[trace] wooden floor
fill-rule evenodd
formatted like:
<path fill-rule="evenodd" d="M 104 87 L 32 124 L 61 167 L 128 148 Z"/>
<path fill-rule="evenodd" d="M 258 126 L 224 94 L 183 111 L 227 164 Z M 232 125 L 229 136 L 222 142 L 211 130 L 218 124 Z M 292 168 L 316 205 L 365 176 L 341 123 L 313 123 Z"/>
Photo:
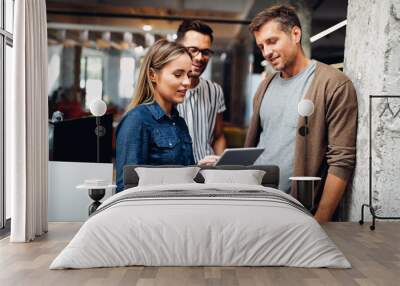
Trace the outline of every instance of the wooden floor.
<path fill-rule="evenodd" d="M 323 226 L 352 264 L 353 268 L 348 270 L 328 269 L 311 269 L 280 267 L 132 267 L 77 270 L 48 270 L 49 265 L 54 258 L 59 253 L 80 227 L 78 223 L 50 223 L 49 228 L 49 233 L 42 238 L 27 244 L 10 244 L 7 237 L 0 241 L 0 286 L 35 285 L 66 285 L 70 286 L 81 285 L 135 285 L 139 286 L 162 285 L 172 286 L 185 285 L 225 285 L 229 286 L 240 285 L 258 286 L 265 285 L 376 285 L 400 285 L 400 223 L 392 222 L 378 222 L 376 230 L 371 232 L 367 225 L 361 226 L 356 223 L 331 223 Z"/>

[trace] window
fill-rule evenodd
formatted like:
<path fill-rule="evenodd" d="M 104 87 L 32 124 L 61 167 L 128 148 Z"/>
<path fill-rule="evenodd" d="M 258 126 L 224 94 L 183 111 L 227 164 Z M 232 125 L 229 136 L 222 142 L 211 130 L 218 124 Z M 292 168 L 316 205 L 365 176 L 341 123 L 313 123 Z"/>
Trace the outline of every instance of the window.
<path fill-rule="evenodd" d="M 119 91 L 120 97 L 130 99 L 132 98 L 134 90 L 134 86 L 133 86 L 135 74 L 135 59 L 132 57 L 121 57 L 120 64 L 120 70 Z"/>
<path fill-rule="evenodd" d="M 85 109 L 89 109 L 90 103 L 95 100 L 102 98 L 103 90 L 103 60 L 101 56 L 87 56 L 81 59 L 81 74 L 80 87 L 86 89 Z"/>
<path fill-rule="evenodd" d="M 49 46 L 48 49 L 48 56 L 49 60 L 48 67 L 48 91 L 51 93 L 58 88 L 60 79 L 61 61 L 61 57 L 60 55 L 62 51 L 62 47 L 60 46 Z"/>
<path fill-rule="evenodd" d="M 13 33 L 13 29 L 14 13 L 14 0 L 5 0 L 5 5 L 4 9 L 5 13 L 5 30 L 10 33 Z"/>
<path fill-rule="evenodd" d="M 13 65 L 12 60 L 13 32 L 14 10 L 14 0 L 0 0 L 0 230 L 1 228 L 0 236 L 2 235 L 6 224 L 6 220 L 10 218 L 10 194 L 6 192 L 5 183 L 5 156 L 6 152 L 5 147 L 5 124 L 6 120 L 5 115 L 5 109 L 6 101 L 11 91 L 12 86 L 10 85 Z"/>
<path fill-rule="evenodd" d="M 11 87 L 12 89 L 11 81 L 11 77 L 13 73 L 13 63 L 12 50 L 12 46 L 8 45 L 6 45 L 5 54 L 5 94 L 8 99 L 11 92 Z M 5 188 L 5 219 L 9 219 L 11 216 L 11 208 L 10 210 L 11 202 L 11 197 L 10 190 L 9 188 Z"/>
<path fill-rule="evenodd" d="M 5 39 L 4 35 L 0 35 L 0 228 L 4 228 L 5 218 L 5 207 L 4 200 L 5 196 L 4 191 L 4 184 L 5 184 L 4 180 L 5 176 L 4 163 L 5 148 L 4 147 L 4 126 L 5 128 L 4 121 L 4 117 L 5 119 L 4 112 L 5 112 L 4 105 L 5 104 L 4 97 L 4 51 Z"/>

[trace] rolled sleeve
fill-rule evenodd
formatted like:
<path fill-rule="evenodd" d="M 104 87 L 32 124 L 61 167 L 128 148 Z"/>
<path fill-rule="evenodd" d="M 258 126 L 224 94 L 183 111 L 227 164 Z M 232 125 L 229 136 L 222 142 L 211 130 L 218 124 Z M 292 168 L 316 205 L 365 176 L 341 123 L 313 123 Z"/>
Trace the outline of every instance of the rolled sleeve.
<path fill-rule="evenodd" d="M 358 113 L 356 92 L 350 80 L 337 87 L 329 99 L 327 111 L 328 137 L 328 149 L 326 154 L 327 162 L 329 166 L 328 173 L 330 173 L 345 180 L 349 179 L 354 169 L 356 160 L 356 148 L 357 126 L 357 113 Z"/>
<path fill-rule="evenodd" d="M 217 94 L 218 98 L 217 100 L 218 104 L 217 109 L 217 113 L 221 113 L 225 111 L 226 109 L 226 107 L 224 97 L 223 91 L 221 87 L 222 86 L 217 85 Z"/>

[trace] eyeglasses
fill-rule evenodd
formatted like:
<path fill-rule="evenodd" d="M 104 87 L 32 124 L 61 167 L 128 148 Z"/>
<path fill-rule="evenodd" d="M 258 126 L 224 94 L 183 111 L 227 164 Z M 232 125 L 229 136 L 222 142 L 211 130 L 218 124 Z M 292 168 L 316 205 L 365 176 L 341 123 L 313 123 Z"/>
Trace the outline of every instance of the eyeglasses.
<path fill-rule="evenodd" d="M 210 49 L 200 49 L 196 47 L 187 47 L 187 49 L 192 56 L 194 57 L 198 55 L 201 51 L 202 56 L 207 57 L 209 57 L 213 55 L 214 53 L 215 52 Z"/>

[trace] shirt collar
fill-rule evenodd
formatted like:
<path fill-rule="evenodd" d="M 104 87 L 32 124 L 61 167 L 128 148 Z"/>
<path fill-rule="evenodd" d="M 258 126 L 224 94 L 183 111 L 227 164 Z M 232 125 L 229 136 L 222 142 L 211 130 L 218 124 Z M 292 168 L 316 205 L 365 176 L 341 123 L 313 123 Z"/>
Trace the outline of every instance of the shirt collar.
<path fill-rule="evenodd" d="M 158 120 L 165 116 L 168 118 L 168 117 L 165 112 L 159 105 L 156 101 L 152 102 L 154 103 L 146 104 L 146 106 L 152 115 L 156 120 Z M 179 115 L 179 113 L 175 107 L 173 107 L 171 114 L 171 116 L 172 118 L 180 116 Z"/>

